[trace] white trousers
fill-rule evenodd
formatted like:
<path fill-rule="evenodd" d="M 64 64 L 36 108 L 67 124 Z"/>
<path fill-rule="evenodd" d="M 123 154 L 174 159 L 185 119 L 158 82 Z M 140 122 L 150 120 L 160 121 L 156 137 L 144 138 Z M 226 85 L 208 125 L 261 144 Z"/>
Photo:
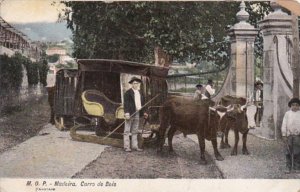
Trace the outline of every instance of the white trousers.
<path fill-rule="evenodd" d="M 138 147 L 138 138 L 137 140 L 139 125 L 139 113 L 136 113 L 135 115 L 128 120 L 125 120 L 124 137 L 124 149 L 130 149 L 132 147 L 133 149 L 137 149 Z M 130 143 L 130 134 L 131 136 L 131 146 Z"/>
<path fill-rule="evenodd" d="M 256 126 L 255 119 L 255 115 L 257 108 L 255 105 L 251 105 L 247 107 L 247 111 L 246 113 L 248 121 L 248 127 L 254 127 Z"/>

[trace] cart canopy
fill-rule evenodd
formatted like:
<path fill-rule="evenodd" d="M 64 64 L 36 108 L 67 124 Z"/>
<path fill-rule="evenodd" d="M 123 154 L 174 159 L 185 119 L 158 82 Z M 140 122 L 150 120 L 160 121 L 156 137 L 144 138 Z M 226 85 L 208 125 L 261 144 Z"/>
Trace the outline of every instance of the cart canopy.
<path fill-rule="evenodd" d="M 136 75 L 147 76 L 160 77 L 165 78 L 168 74 L 169 67 L 163 67 L 140 63 L 128 61 L 117 60 L 97 59 L 79 59 L 77 60 L 79 71 L 79 72 L 88 71 L 100 71 L 105 72 L 122 73 L 126 73 Z"/>

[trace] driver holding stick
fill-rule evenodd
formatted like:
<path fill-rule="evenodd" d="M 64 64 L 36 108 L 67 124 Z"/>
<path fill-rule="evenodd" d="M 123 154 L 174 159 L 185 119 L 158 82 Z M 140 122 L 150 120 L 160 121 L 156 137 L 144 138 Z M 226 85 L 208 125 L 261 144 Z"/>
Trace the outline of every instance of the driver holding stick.
<path fill-rule="evenodd" d="M 126 152 L 130 152 L 133 150 L 139 151 L 143 151 L 143 149 L 139 148 L 138 145 L 138 133 L 140 117 L 143 115 L 145 119 L 148 118 L 148 114 L 146 113 L 142 107 L 144 106 L 144 97 L 142 93 L 139 89 L 141 83 L 142 83 L 141 79 L 140 79 L 136 77 L 132 77 L 130 81 L 127 83 L 131 84 L 131 88 L 126 91 L 124 95 L 124 108 L 125 118 L 124 139 L 124 149 Z M 130 140 L 130 135 L 131 137 L 131 143 Z"/>

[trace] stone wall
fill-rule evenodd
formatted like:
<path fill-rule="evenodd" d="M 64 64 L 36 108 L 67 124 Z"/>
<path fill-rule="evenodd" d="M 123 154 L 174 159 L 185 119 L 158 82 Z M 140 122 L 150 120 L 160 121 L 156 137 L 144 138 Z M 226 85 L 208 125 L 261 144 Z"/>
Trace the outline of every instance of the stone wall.
<path fill-rule="evenodd" d="M 0 55 L 4 55 L 5 54 L 9 56 L 9 57 L 13 55 L 15 52 L 14 51 L 3 46 L 0 46 Z"/>
<path fill-rule="evenodd" d="M 34 103 L 35 99 L 37 101 L 38 99 L 46 94 L 46 90 L 42 85 L 30 86 L 29 88 L 27 77 L 27 73 L 25 68 L 23 66 L 23 78 L 21 86 L 19 90 L 1 90 L 0 97 L 0 115 L 2 111 L 3 112 L 6 112 L 22 106 L 26 104 L 25 103 L 31 101 L 29 102 Z M 10 51 L 12 50 L 2 47 L 6 54 L 10 56 L 14 54 L 15 53 Z"/>

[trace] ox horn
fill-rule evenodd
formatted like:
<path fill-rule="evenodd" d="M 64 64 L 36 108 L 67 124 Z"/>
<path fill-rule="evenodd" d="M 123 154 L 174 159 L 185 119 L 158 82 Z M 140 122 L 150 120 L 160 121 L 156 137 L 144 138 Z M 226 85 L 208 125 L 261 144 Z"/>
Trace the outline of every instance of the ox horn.
<path fill-rule="evenodd" d="M 245 105 L 241 106 L 241 110 L 243 110 L 247 107 L 248 103 L 248 101 Z"/>
<path fill-rule="evenodd" d="M 233 107 L 232 106 L 231 104 L 226 107 L 224 107 L 228 110 Z"/>
<path fill-rule="evenodd" d="M 227 108 L 227 112 L 229 112 L 234 110 L 234 106 L 230 105 L 225 108 Z M 229 109 L 229 107 L 230 107 L 230 108 Z"/>
<path fill-rule="evenodd" d="M 209 110 L 216 111 L 216 109 L 212 107 L 209 107 Z"/>
<path fill-rule="evenodd" d="M 241 105 L 241 110 L 245 110 L 243 109 L 247 106 L 245 105 L 243 105 L 242 107 Z"/>

